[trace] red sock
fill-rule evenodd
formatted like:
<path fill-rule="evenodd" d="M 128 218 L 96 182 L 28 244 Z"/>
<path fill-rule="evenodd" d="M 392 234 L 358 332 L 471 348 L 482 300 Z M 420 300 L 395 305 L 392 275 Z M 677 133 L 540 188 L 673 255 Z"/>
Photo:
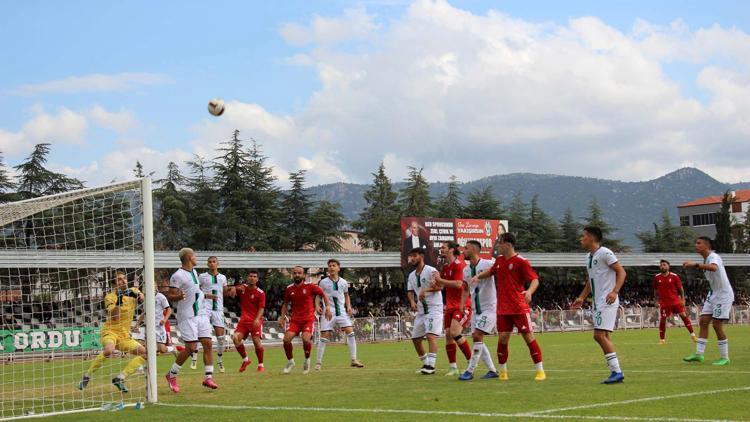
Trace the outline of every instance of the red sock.
<path fill-rule="evenodd" d="M 472 351 L 469 345 L 469 341 L 464 341 L 463 343 L 458 346 L 467 360 L 470 360 L 472 355 Z"/>
<path fill-rule="evenodd" d="M 261 345 L 261 347 L 255 349 L 255 353 L 258 360 L 258 364 L 263 364 L 264 349 Z"/>
<path fill-rule="evenodd" d="M 312 344 L 312 342 L 303 342 L 303 348 L 306 360 L 307 359 L 309 359 L 311 354 Z"/>
<path fill-rule="evenodd" d="M 503 344 L 499 342 L 498 341 L 497 351 L 498 361 L 501 365 L 507 363 L 508 357 L 508 344 Z"/>
<path fill-rule="evenodd" d="M 540 348 L 536 340 L 535 340 L 530 343 L 526 343 L 529 349 L 530 355 L 534 363 L 537 363 L 542 362 L 542 353 Z"/>
<path fill-rule="evenodd" d="M 449 360 L 449 363 L 456 363 L 456 345 L 455 343 L 451 343 L 445 345 L 446 352 Z"/>
<path fill-rule="evenodd" d="M 659 323 L 659 335 L 661 340 L 664 340 L 665 336 L 666 324 L 666 317 L 661 316 Z"/>
<path fill-rule="evenodd" d="M 287 359 L 293 359 L 293 346 L 291 342 L 287 343 L 283 343 L 284 350 L 286 355 Z"/>
<path fill-rule="evenodd" d="M 693 333 L 694 332 L 692 324 L 688 316 L 686 314 L 685 316 L 681 316 L 681 318 L 687 329 L 690 333 Z"/>
<path fill-rule="evenodd" d="M 241 343 L 235 347 L 237 351 L 244 360 L 247 356 L 246 350 L 244 345 L 245 344 Z"/>

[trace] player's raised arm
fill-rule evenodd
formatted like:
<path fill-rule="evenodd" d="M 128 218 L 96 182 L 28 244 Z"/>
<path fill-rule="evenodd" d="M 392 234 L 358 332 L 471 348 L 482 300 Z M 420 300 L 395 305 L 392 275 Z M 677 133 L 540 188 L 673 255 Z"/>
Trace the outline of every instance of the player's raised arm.
<path fill-rule="evenodd" d="M 469 285 L 478 283 L 481 279 L 486 279 L 493 275 L 493 271 L 492 267 L 490 267 L 486 269 L 477 274 L 469 280 Z"/>
<path fill-rule="evenodd" d="M 441 277 L 440 273 L 436 271 L 433 275 L 434 286 L 439 288 L 435 290 L 431 287 L 428 291 L 437 291 L 442 290 L 442 286 L 456 288 L 461 288 L 463 284 L 463 280 L 458 280 L 446 279 Z"/>
<path fill-rule="evenodd" d="M 183 290 L 178 287 L 170 286 L 169 287 L 168 291 L 164 294 L 170 302 L 178 302 L 186 298 L 185 297 Z"/>

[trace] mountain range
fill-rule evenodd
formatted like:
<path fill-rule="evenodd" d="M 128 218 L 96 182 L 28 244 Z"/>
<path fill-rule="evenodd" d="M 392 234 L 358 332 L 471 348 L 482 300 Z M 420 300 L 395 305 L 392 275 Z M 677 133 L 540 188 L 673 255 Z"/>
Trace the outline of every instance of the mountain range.
<path fill-rule="evenodd" d="M 732 184 L 722 183 L 699 169 L 686 167 L 652 180 L 637 182 L 627 182 L 586 177 L 525 173 L 518 173 L 491 176 L 459 184 L 465 198 L 470 192 L 483 189 L 489 185 L 505 207 L 519 191 L 527 203 L 534 195 L 539 194 L 539 204 L 549 215 L 559 221 L 567 208 L 571 208 L 576 218 L 585 216 L 591 200 L 595 198 L 603 210 L 606 221 L 617 228 L 616 237 L 622 238 L 626 244 L 636 249 L 641 249 L 635 233 L 653 229 L 652 223 L 660 221 L 663 210 L 668 209 L 673 218 L 673 223 L 677 224 L 677 205 L 704 196 L 721 194 L 727 190 L 750 189 L 750 182 Z M 316 200 L 326 200 L 340 204 L 344 215 L 351 221 L 356 220 L 365 203 L 362 195 L 370 186 L 365 184 L 335 183 L 311 187 L 307 190 Z M 438 182 L 430 184 L 430 193 L 435 198 L 446 191 L 448 183 Z M 404 182 L 394 183 L 394 190 L 402 189 Z M 514 222 L 510 221 L 511 230 Z"/>

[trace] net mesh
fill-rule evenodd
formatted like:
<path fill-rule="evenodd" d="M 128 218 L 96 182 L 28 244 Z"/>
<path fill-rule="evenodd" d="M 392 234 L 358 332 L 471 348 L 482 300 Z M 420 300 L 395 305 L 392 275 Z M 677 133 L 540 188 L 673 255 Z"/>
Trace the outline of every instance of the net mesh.
<path fill-rule="evenodd" d="M 17 202 L 0 206 L 0 360 L 0 419 L 25 416 L 94 409 L 104 406 L 134 403 L 145 400 L 146 390 L 145 376 L 137 371 L 125 380 L 126 392 L 120 391 L 112 382 L 133 358 L 135 354 L 116 350 L 93 372 L 91 366 L 102 349 L 100 326 L 113 317 L 104 306 L 104 296 L 113 291 L 117 268 L 125 272 L 129 287 L 140 287 L 144 268 L 141 181 L 134 181 Z M 119 349 L 128 349 L 130 334 L 119 332 L 116 342 Z M 86 388 L 79 388 L 82 377 L 86 372 L 92 372 Z M 136 308 L 136 315 L 144 309 L 140 303 Z"/>

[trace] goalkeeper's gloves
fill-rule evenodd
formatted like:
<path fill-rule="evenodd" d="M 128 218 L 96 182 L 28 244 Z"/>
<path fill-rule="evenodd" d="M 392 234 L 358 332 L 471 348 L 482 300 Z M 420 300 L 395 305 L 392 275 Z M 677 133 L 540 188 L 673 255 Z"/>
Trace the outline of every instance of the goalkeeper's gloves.
<path fill-rule="evenodd" d="M 136 288 L 130 288 L 125 292 L 125 296 L 131 297 L 133 298 L 137 298 L 139 297 L 139 293 Z"/>

